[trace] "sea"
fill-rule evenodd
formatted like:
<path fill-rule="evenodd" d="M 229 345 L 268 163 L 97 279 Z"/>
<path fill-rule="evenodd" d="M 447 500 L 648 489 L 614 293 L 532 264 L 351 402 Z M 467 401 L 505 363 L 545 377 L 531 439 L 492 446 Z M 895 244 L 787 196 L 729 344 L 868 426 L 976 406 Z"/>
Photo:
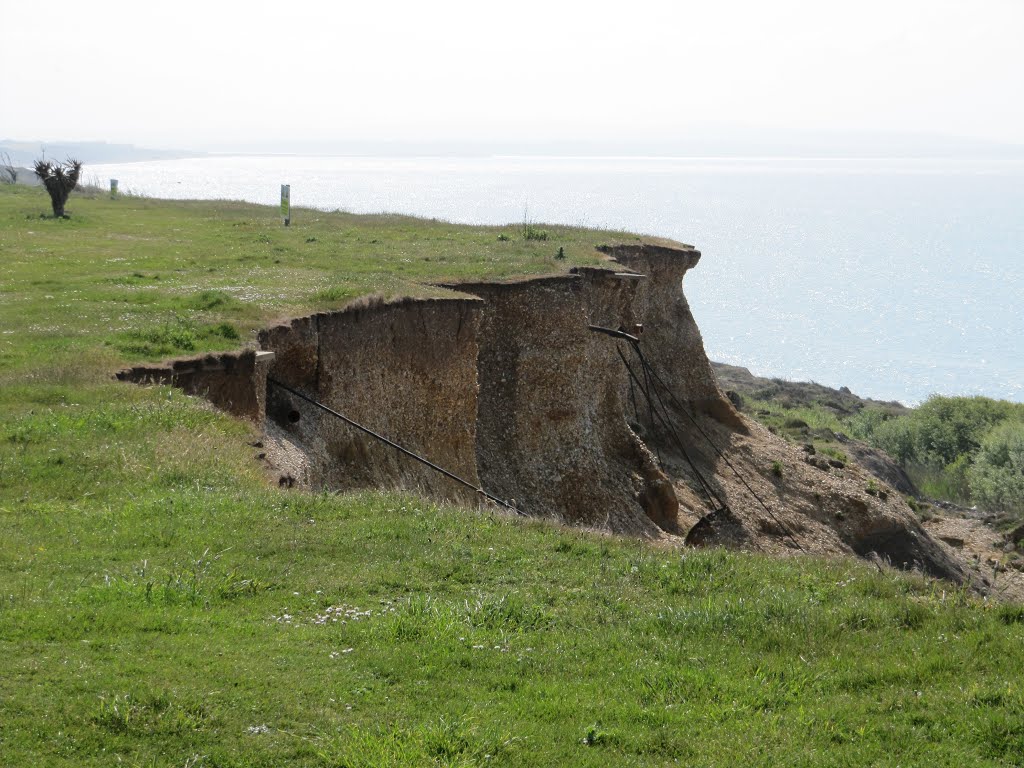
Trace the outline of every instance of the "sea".
<path fill-rule="evenodd" d="M 917 405 L 931 395 L 981 395 L 1024 402 L 1024 160 L 844 158 L 528 157 L 312 157 L 276 156 L 222 156 L 90 166 L 85 175 L 103 186 L 116 177 L 121 190 L 163 199 L 235 199 L 277 205 L 282 184 L 290 184 L 292 207 L 365 213 L 394 212 L 471 224 L 552 223 L 630 231 L 670 238 L 696 246 L 703 256 L 684 281 L 686 294 L 711 359 L 747 367 L 757 375 L 845 387 L 863 396 Z"/>

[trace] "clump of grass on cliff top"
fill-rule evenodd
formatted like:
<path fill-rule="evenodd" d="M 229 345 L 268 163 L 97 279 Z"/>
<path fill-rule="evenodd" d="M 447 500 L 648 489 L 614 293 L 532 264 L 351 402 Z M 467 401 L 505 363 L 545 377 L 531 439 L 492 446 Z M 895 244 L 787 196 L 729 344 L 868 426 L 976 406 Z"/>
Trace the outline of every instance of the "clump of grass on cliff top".
<path fill-rule="evenodd" d="M 859 764 L 1014 764 L 1023 750 L 1024 611 L 977 601 L 942 584 L 878 571 L 861 563 L 656 549 L 634 542 L 437 506 L 408 496 L 310 494 L 281 490 L 263 477 L 251 429 L 174 390 L 114 383 L 109 373 L 133 354 L 122 347 L 134 338 L 206 350 L 239 343 L 202 332 L 227 323 L 244 333 L 267 319 L 378 288 L 399 292 L 424 275 L 451 277 L 544 271 L 562 240 L 569 259 L 582 260 L 598 234 L 555 229 L 547 243 L 498 242 L 496 228 L 471 228 L 392 217 L 325 215 L 307 231 L 277 229 L 275 210 L 234 203 L 162 203 L 138 199 L 70 201 L 71 221 L 39 221 L 43 195 L 0 189 L 0 653 L 0 750 L 9 765 L 372 766 Z"/>

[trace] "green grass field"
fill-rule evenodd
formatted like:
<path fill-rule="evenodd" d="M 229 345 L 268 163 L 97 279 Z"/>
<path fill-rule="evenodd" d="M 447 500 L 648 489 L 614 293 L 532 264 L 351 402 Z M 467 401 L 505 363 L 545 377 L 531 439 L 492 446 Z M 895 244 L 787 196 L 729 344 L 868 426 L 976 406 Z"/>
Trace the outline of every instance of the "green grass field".
<path fill-rule="evenodd" d="M 572 264 L 598 264 L 597 244 L 638 238 L 632 235 L 561 227 L 546 228 L 547 240 L 523 239 L 521 224 L 504 227 L 469 227 L 392 215 L 368 216 L 295 210 L 291 227 L 284 229 L 276 209 L 233 202 L 167 202 L 128 197 L 112 200 L 100 193 L 88 198 L 73 194 L 68 204 L 69 220 L 40 219 L 40 212 L 49 212 L 49 201 L 42 189 L 6 186 L 0 189 L 0 271 L 4 300 L 0 313 L 5 335 L 0 340 L 0 361 L 7 371 L 68 360 L 95 360 L 104 349 L 123 359 L 155 358 L 176 353 L 231 348 L 250 338 L 250 331 L 273 318 L 337 306 L 366 293 L 386 296 L 439 293 L 425 283 L 466 278 L 495 278 L 562 271 Z"/>
<path fill-rule="evenodd" d="M 319 495 L 280 490 L 263 476 L 253 429 L 173 390 L 115 383 L 109 374 L 126 361 L 240 345 L 262 322 L 317 307 L 337 306 L 356 294 L 425 291 L 414 280 L 537 273 L 595 261 L 591 245 L 626 236 L 550 227 L 548 240 L 522 240 L 520 227 L 474 228 L 404 218 L 297 212 L 293 228 L 282 229 L 275 209 L 236 203 L 184 203 L 71 196 L 69 222 L 38 218 L 50 205 L 40 190 L 0 187 L 0 766 L 305 766 L 1024 765 L 1024 608 L 984 602 L 943 584 L 855 562 L 671 549 L 444 506 L 397 494 Z"/>

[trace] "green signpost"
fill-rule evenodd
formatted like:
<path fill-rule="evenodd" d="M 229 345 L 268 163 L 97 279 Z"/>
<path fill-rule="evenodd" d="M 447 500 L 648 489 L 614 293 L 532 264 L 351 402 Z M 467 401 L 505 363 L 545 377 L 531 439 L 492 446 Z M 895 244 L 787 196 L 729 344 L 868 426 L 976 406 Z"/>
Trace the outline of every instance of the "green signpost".
<path fill-rule="evenodd" d="M 290 185 L 286 184 L 281 184 L 281 214 L 283 218 L 284 226 L 290 226 Z"/>

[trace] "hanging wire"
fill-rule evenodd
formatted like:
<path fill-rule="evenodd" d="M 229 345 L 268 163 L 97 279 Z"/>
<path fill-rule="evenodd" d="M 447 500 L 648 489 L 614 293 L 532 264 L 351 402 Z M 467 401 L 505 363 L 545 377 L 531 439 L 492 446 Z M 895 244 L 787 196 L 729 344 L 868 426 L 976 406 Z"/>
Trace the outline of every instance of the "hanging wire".
<path fill-rule="evenodd" d="M 656 413 L 658 418 L 666 432 L 670 435 L 697 479 L 700 486 L 708 500 L 713 506 L 716 502 L 719 508 L 727 506 L 714 490 L 692 460 L 678 435 L 671 425 L 661 412 L 655 410 L 653 398 L 652 399 L 649 392 L 641 383 L 637 375 L 619 348 L 615 348 L 629 374 L 631 381 L 635 381 L 648 403 L 652 416 Z"/>
<path fill-rule="evenodd" d="M 623 331 L 590 325 L 589 329 L 629 342 L 638 359 L 646 381 L 653 380 L 656 385 L 646 390 L 619 347 L 617 351 L 629 374 L 631 383 L 635 382 L 649 402 L 649 412 L 655 414 L 697 477 L 699 483 L 707 496 L 714 499 L 722 509 L 729 509 L 699 471 L 685 449 L 678 433 L 661 412 L 668 410 L 658 389 L 659 386 L 669 397 L 676 407 L 693 425 L 719 458 L 721 458 L 763 510 L 779 527 L 796 548 L 805 551 L 792 532 L 762 499 L 714 441 L 678 399 L 640 349 L 639 338 Z M 652 390 L 660 408 L 655 407 L 650 396 Z"/>
<path fill-rule="evenodd" d="M 663 379 L 649 362 L 641 350 L 638 343 L 630 343 L 642 364 L 655 381 L 668 395 L 677 409 L 683 413 L 714 451 L 724 462 L 744 486 L 749 493 L 780 528 L 798 549 L 805 551 L 791 531 L 768 506 L 728 458 L 722 450 L 700 425 L 685 406 L 674 395 Z M 660 394 L 655 387 L 655 395 L 663 405 Z"/>

